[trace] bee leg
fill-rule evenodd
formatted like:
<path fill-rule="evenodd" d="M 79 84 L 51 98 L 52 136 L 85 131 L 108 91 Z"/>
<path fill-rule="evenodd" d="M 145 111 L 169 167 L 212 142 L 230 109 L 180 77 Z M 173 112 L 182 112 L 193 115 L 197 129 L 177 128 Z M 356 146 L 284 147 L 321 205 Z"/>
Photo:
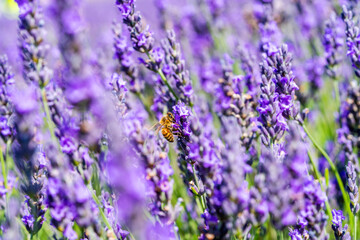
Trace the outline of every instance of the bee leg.
<path fill-rule="evenodd" d="M 155 123 L 154 125 L 149 128 L 148 127 L 148 131 L 149 131 L 156 127 L 159 123 Z"/>
<path fill-rule="evenodd" d="M 156 130 L 155 135 L 158 135 L 160 130 L 161 130 L 162 126 L 160 125 Z"/>

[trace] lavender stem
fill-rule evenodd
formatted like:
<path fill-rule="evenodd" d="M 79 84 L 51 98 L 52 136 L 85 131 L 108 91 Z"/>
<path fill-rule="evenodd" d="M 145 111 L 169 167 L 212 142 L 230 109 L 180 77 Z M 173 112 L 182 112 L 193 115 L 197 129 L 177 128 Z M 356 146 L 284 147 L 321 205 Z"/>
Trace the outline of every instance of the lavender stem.
<path fill-rule="evenodd" d="M 41 87 L 41 96 L 44 109 L 46 116 L 47 121 L 47 125 L 49 129 L 51 137 L 54 142 L 58 142 L 58 141 L 55 135 L 54 128 L 54 124 L 51 118 L 48 102 L 47 103 L 46 91 L 44 87 Z"/>
<path fill-rule="evenodd" d="M 161 78 L 162 80 L 168 88 L 171 93 L 172 93 L 176 100 L 177 101 L 179 101 L 179 99 L 175 92 L 170 85 L 167 80 L 161 69 L 160 68 L 157 72 Z M 154 61 L 150 55 L 149 52 L 146 52 L 146 54 L 148 57 L 152 62 Z"/>
<path fill-rule="evenodd" d="M 322 177 L 316 166 L 316 165 L 309 151 L 308 150 L 308 155 L 312 166 L 314 170 L 316 179 L 319 181 L 321 189 L 325 192 L 325 190 L 322 184 L 321 183 L 321 177 Z M 325 203 L 326 207 L 326 211 L 328 216 L 330 220 L 331 221 L 332 221 L 332 217 L 330 205 L 328 201 L 328 199 L 326 199 Z"/>
<path fill-rule="evenodd" d="M 135 94 L 141 102 L 144 107 L 144 108 L 150 117 L 153 119 L 155 118 L 154 114 L 151 110 L 149 106 L 145 104 L 145 100 L 143 96 L 143 95 L 138 92 L 136 93 Z"/>
<path fill-rule="evenodd" d="M 109 230 L 111 230 L 113 233 L 114 231 L 105 215 L 103 210 L 101 206 L 101 204 L 98 198 L 94 192 L 89 185 L 86 185 L 88 189 L 91 193 L 92 197 L 96 203 L 98 207 L 100 214 L 104 223 L 105 223 Z M 120 239 L 123 240 L 121 235 L 120 234 Z"/>
<path fill-rule="evenodd" d="M 355 228 L 354 239 L 357 239 L 357 217 L 355 214 L 354 221 L 355 221 L 354 224 Z"/>
<path fill-rule="evenodd" d="M 350 202 L 347 194 L 345 190 L 344 185 L 338 172 L 335 165 L 334 164 L 328 155 L 323 149 L 316 141 L 307 128 L 303 123 L 300 123 L 300 124 L 303 128 L 305 132 L 306 133 L 313 144 L 327 160 L 331 168 L 331 169 L 334 173 L 339 186 L 342 193 L 343 198 L 345 203 L 347 213 L 348 212 L 350 216 L 351 215 L 350 204 Z M 350 223 L 352 221 L 351 217 L 350 219 Z"/>
<path fill-rule="evenodd" d="M 2 173 L 4 180 L 4 185 L 7 190 L 7 172 L 5 164 L 5 162 L 2 149 L 0 146 L 0 157 L 1 163 Z M 7 196 L 7 193 L 6 194 Z"/>
<path fill-rule="evenodd" d="M 334 89 L 335 93 L 335 100 L 338 108 L 339 108 L 338 105 L 339 107 L 340 99 L 339 86 L 339 82 L 336 78 L 334 82 L 333 80 Z"/>
<path fill-rule="evenodd" d="M 192 169 L 195 181 L 196 186 L 199 190 L 199 181 L 197 176 L 195 170 L 194 164 L 190 164 L 192 165 Z M 204 212 L 206 208 L 205 203 L 204 197 L 205 196 L 201 195 L 199 196 L 202 210 L 202 212 Z"/>

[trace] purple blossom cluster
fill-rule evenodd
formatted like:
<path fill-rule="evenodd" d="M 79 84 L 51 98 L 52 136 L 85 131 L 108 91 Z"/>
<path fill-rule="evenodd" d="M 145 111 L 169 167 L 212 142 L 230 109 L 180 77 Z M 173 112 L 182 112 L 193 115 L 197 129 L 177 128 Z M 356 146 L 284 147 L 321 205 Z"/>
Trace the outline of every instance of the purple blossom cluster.
<path fill-rule="evenodd" d="M 196 239 L 207 240 L 240 239 L 343 240 L 358 239 L 360 222 L 359 182 L 360 132 L 360 96 L 359 3 L 351 0 L 334 1 L 228 0 L 180 1 L 170 0 L 118 0 L 114 1 L 48 0 L 8 0 L 0 3 L 0 63 L 0 239 L 78 239 L 165 240 Z"/>

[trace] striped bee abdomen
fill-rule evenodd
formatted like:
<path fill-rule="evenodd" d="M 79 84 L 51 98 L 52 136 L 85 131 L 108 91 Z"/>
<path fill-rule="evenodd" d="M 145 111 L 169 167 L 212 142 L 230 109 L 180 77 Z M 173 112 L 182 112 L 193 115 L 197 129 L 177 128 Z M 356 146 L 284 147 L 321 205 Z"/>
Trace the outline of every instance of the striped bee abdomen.
<path fill-rule="evenodd" d="M 174 142 L 174 137 L 171 130 L 169 128 L 165 127 L 163 127 L 161 131 L 162 133 L 162 134 L 166 140 L 170 142 Z"/>

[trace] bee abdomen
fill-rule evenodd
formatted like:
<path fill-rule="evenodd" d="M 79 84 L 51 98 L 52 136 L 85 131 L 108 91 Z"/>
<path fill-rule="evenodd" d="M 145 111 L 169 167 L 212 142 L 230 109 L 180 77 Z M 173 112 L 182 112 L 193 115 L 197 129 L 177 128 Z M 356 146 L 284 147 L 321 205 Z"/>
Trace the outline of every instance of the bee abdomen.
<path fill-rule="evenodd" d="M 162 130 L 162 134 L 166 140 L 170 142 L 174 142 L 174 137 L 170 129 L 168 128 L 163 128 Z"/>

